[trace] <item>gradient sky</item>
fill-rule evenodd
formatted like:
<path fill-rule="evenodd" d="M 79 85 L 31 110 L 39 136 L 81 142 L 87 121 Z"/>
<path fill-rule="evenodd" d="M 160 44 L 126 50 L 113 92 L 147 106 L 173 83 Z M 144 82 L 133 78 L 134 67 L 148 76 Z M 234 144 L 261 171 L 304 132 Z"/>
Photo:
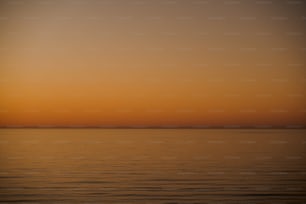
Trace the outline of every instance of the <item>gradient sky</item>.
<path fill-rule="evenodd" d="M 37 1 L 1 1 L 0 10 L 0 126 L 125 126 L 270 126 L 306 126 L 306 120 L 306 74 L 305 70 L 306 34 L 306 17 L 305 13 L 306 3 L 302 1 L 242 1 L 158 0 L 66 1 Z"/>

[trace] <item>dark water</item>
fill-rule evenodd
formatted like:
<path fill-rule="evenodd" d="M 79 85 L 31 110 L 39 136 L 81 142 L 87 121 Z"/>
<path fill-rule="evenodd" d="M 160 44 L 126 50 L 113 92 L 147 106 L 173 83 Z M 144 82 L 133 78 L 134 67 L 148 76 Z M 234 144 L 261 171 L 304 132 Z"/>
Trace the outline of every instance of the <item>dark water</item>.
<path fill-rule="evenodd" d="M 153 203 L 306 203 L 306 130 L 127 130 L 119 129 L 115 130 L 107 129 L 1 129 L 0 134 L 0 201 L 6 203 Z"/>

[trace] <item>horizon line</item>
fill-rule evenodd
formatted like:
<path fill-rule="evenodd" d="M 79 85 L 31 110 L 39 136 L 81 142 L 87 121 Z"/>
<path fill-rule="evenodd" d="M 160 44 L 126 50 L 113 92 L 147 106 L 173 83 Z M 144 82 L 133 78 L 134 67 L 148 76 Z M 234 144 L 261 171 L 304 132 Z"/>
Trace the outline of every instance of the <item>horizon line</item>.
<path fill-rule="evenodd" d="M 177 126 L 173 125 L 157 126 L 85 126 L 79 125 L 57 126 L 50 126 L 46 125 L 34 126 L 27 126 L 15 125 L 13 126 L 0 126 L 0 129 L 306 129 L 306 125 L 262 125 L 244 126 L 234 125 L 216 126 L 218 125 L 212 126 Z"/>

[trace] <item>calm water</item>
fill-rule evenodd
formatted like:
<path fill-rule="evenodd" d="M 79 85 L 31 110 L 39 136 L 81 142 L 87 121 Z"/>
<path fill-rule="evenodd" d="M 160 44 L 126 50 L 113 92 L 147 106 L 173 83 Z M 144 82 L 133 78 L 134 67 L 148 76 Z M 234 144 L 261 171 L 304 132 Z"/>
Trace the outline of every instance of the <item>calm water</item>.
<path fill-rule="evenodd" d="M 22 203 L 276 203 L 306 203 L 306 130 L 127 130 L 119 129 L 115 130 L 107 129 L 1 129 L 0 134 L 0 201 L 7 203 L 13 202 Z"/>

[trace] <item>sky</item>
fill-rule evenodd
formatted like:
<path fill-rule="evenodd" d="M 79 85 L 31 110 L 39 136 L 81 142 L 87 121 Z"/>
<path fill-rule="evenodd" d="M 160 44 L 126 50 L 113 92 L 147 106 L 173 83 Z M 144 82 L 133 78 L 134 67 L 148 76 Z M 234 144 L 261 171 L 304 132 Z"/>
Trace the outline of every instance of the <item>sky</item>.
<path fill-rule="evenodd" d="M 31 0 L 29 1 L 0 1 L 0 127 L 37 126 L 69 126 L 76 127 L 90 126 L 113 127 L 125 126 L 132 127 L 211 127 L 215 126 L 230 127 L 272 127 L 276 126 L 293 127 L 306 127 L 306 69 L 305 65 L 306 43 L 306 29 L 305 1 L 263 0 L 252 1 L 226 0 L 208 1 L 194 0 L 187 1 L 181 0 L 111 0 L 105 1 L 83 0 L 45 1 Z"/>

